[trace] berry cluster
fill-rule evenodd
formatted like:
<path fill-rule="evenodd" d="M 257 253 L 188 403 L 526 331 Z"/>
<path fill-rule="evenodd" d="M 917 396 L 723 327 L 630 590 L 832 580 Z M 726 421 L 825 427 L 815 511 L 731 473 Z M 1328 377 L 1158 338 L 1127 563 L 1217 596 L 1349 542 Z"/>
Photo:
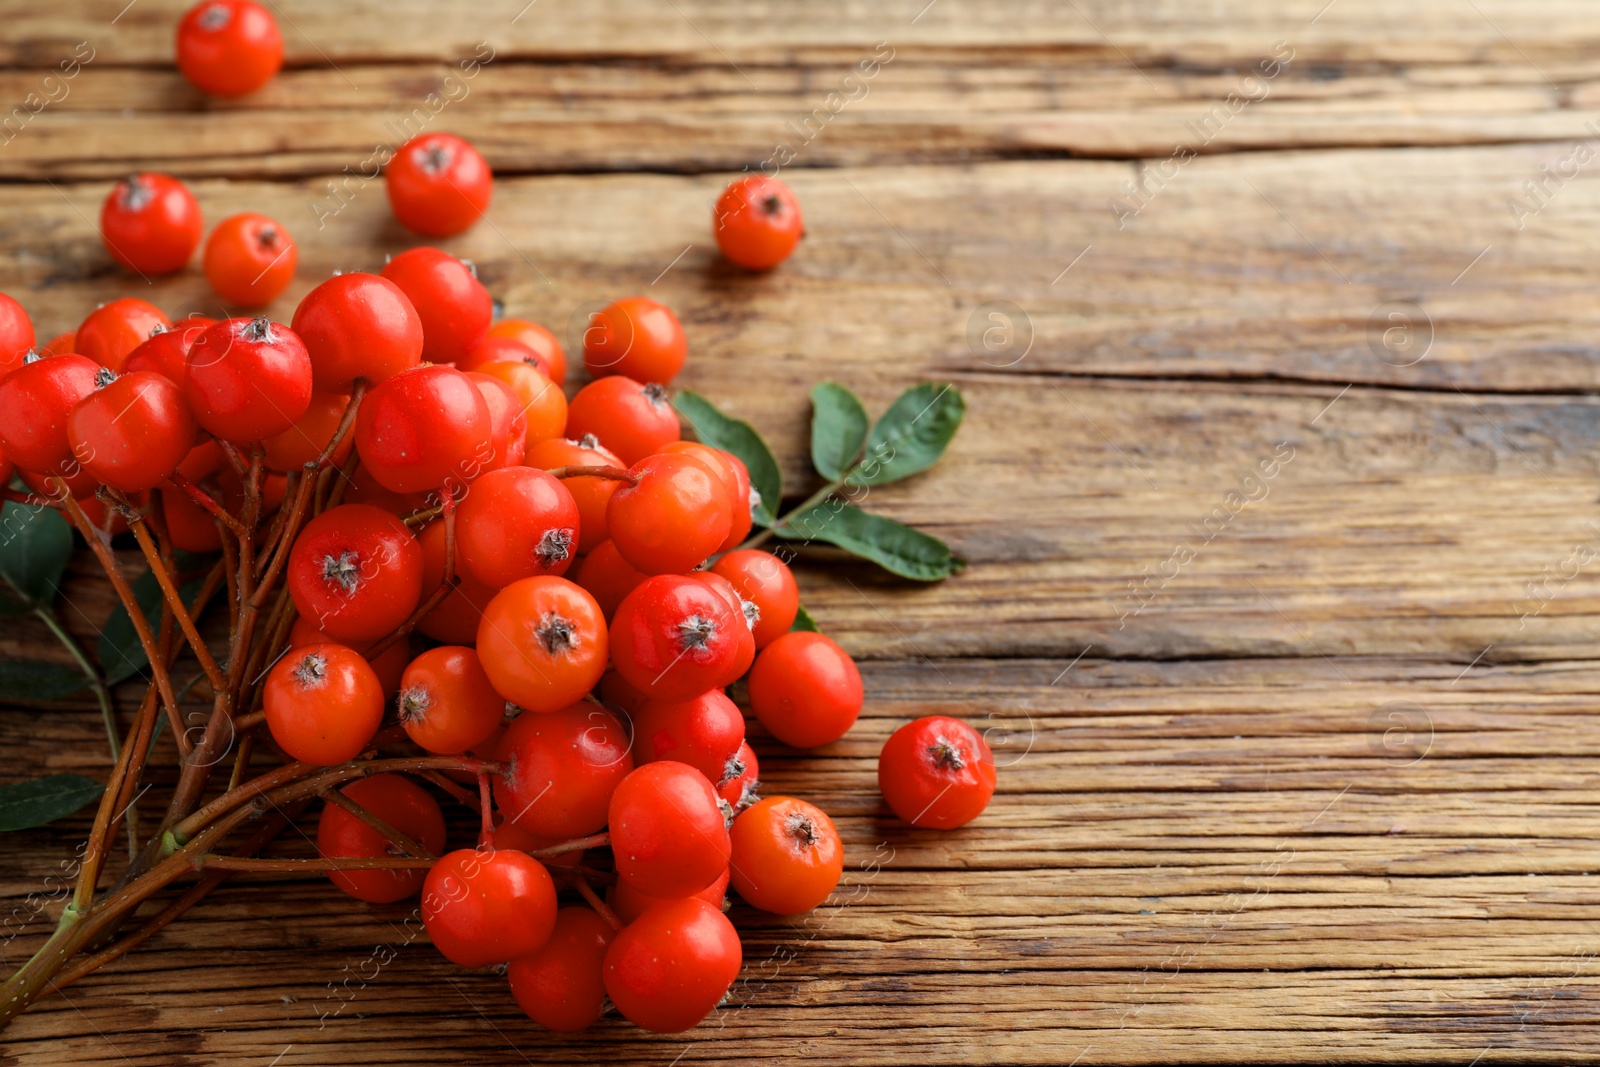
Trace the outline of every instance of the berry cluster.
<path fill-rule="evenodd" d="M 697 1024 L 723 999 L 741 966 L 741 941 L 725 913 L 730 888 L 750 907 L 785 916 L 827 900 L 843 874 L 844 846 L 828 814 L 798 797 L 759 797 L 758 761 L 729 688 L 743 679 L 748 707 L 773 739 L 802 750 L 838 742 L 863 709 L 862 677 L 847 652 L 811 626 L 786 561 L 754 546 L 781 529 L 754 480 L 781 496 L 769 451 L 753 467 L 733 449 L 686 438 L 669 390 L 688 356 L 686 333 L 672 309 L 646 297 L 621 298 L 592 316 L 580 352 L 586 382 L 567 396 L 568 357 L 550 330 L 525 319 L 501 319 L 471 264 L 433 247 L 395 254 L 378 273 L 340 273 L 307 292 L 286 324 L 261 316 L 178 318 L 134 297 L 113 300 L 41 347 L 25 309 L 0 293 L 0 480 L 7 500 L 65 512 L 110 574 L 156 677 L 112 775 L 72 912 L 45 950 L 7 982 L 7 1013 L 35 996 L 55 966 L 129 917 L 137 902 L 193 870 L 321 870 L 355 899 L 385 904 L 420 895 L 425 930 L 444 957 L 464 967 L 506 966 L 512 994 L 533 1019 L 558 1031 L 585 1028 L 610 1004 L 641 1028 L 676 1032 Z M 978 817 L 995 789 L 994 761 L 981 735 L 958 720 L 933 716 L 900 728 L 883 748 L 878 780 L 891 810 L 915 826 L 954 828 Z M 487 210 L 493 181 L 485 160 L 461 138 L 433 133 L 402 146 L 387 168 L 387 190 L 396 219 L 422 235 L 459 233 Z M 202 90 L 231 96 L 259 89 L 281 65 L 282 43 L 269 13 L 249 0 L 206 0 L 179 27 L 179 68 Z M 117 184 L 105 201 L 101 227 L 110 255 L 144 275 L 178 271 L 191 259 L 203 232 L 198 202 L 175 178 L 142 173 Z M 294 278 L 295 244 L 278 222 L 249 212 L 219 223 L 205 245 L 204 273 L 228 303 L 255 308 L 276 298 Z M 803 233 L 798 204 L 783 183 L 757 176 L 732 183 L 715 206 L 714 235 L 730 261 L 760 271 L 786 259 Z M 132 862 L 125 893 L 96 898 L 96 878 L 164 711 L 182 759 L 176 794 L 160 832 Z M 249 820 L 321 797 L 316 861 L 253 858 L 271 833 L 227 856 L 214 849 Z M 184 729 L 169 671 L 178 650 L 180 632 L 215 702 L 204 728 Z M 132 597 L 109 541 L 130 532 L 159 583 L 165 608 L 156 628 Z M 859 439 L 843 450 L 821 502 L 852 477 L 888 477 L 895 450 L 881 440 L 869 458 L 863 411 Z M 448 851 L 445 813 L 426 783 L 478 812 L 477 845 Z M 227 655 L 213 654 L 196 620 L 224 589 L 229 610 Z M 206 800 L 209 769 L 234 751 L 229 789 Z M 198 594 L 179 594 L 186 570 L 214 557 Z M 923 469 L 938 453 L 924 442 L 893 476 Z M 924 422 L 924 434 L 954 433 L 944 410 Z M 860 404 L 838 386 L 830 403 Z"/>

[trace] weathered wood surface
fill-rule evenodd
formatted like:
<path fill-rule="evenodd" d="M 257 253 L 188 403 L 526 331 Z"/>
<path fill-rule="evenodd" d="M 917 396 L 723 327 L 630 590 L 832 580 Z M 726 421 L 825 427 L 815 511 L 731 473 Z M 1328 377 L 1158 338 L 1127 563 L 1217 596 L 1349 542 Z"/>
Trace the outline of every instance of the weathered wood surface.
<path fill-rule="evenodd" d="M 92 302 L 132 290 L 175 312 L 213 307 L 197 274 L 148 285 L 112 271 L 91 225 L 109 176 L 145 159 L 190 176 L 209 218 L 264 209 L 296 232 L 303 268 L 278 313 L 325 274 L 407 246 L 374 182 L 330 202 L 326 182 L 360 163 L 480 40 L 496 55 L 434 122 L 477 138 L 503 174 L 489 223 L 447 245 L 472 259 L 509 310 L 564 327 L 586 303 L 647 290 L 681 310 L 694 354 L 683 382 L 757 423 L 780 450 L 791 492 L 806 490 L 804 389 L 823 376 L 847 382 L 878 408 L 916 378 L 951 379 L 968 395 L 969 420 L 935 472 L 873 493 L 869 505 L 948 538 L 973 566 L 942 586 L 909 588 L 863 567 L 801 567 L 802 592 L 824 627 L 864 660 L 870 706 L 849 739 L 807 758 L 759 742 L 770 791 L 799 791 L 839 814 L 854 886 L 809 920 L 766 921 L 741 908 L 748 967 L 727 1013 L 683 1038 L 651 1038 L 614 1021 L 579 1039 L 555 1040 L 523 1019 L 496 977 L 456 971 L 421 944 L 402 948 L 337 1017 L 330 989 L 382 945 L 403 945 L 406 910 L 356 907 L 318 882 L 229 887 L 139 954 L 41 1004 L 0 1039 L 0 1063 L 693 1062 L 804 1057 L 822 1063 L 1037 1063 L 1585 1060 L 1600 1054 L 1593 878 L 1600 877 L 1595 568 L 1596 526 L 1595 162 L 1552 182 L 1600 112 L 1599 17 L 1577 2 L 1266 3 L 822 5 L 644 4 L 510 3 L 432 18 L 421 4 L 283 5 L 292 70 L 250 102 L 204 105 L 166 67 L 175 4 L 135 3 L 5 11 L 0 100 L 19 100 L 81 40 L 97 51 L 70 89 L 0 150 L 0 288 L 23 296 L 46 334 L 72 327 Z M 949 836 L 907 832 L 880 806 L 872 761 L 895 724 L 937 710 L 988 726 L 1003 768 L 996 802 L 977 826 Z M 720 264 L 708 240 L 709 204 L 730 171 L 762 162 L 882 40 L 895 56 L 784 170 L 807 210 L 808 241 L 779 273 L 752 278 Z M 95 712 L 71 706 L 0 711 L 7 779 L 49 769 L 105 770 Z M 1191 160 L 1130 198 L 1139 160 L 1158 165 L 1280 40 L 1295 58 Z M 1 841 L 0 907 L 23 909 L 83 833 L 81 818 Z M 91 635 L 111 604 L 84 564 L 67 587 L 72 628 Z M 44 630 L 8 622 L 0 655 L 51 655 Z M 1011 342 L 984 348 L 990 310 L 1011 315 Z M 40 918 L 1 950 L 11 962 L 45 930 Z M 1397 309 L 1417 331 L 1383 339 Z"/>

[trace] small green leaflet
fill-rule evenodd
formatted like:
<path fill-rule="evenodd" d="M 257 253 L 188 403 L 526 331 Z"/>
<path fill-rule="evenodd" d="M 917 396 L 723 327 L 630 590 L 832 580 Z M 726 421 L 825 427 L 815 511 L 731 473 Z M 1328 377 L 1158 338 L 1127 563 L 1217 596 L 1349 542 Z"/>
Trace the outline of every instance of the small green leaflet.
<path fill-rule="evenodd" d="M 95 800 L 105 791 L 102 784 L 86 777 L 74 774 L 59 774 L 45 777 L 0 788 L 0 831 L 13 831 L 39 826 L 74 813 Z"/>
<path fill-rule="evenodd" d="M 67 521 L 54 508 L 29 506 L 7 501 L 0 510 L 0 576 L 30 606 L 54 603 L 72 548 L 71 529 Z"/>
<path fill-rule="evenodd" d="M 949 384 L 923 383 L 904 392 L 873 427 L 867 442 L 865 456 L 849 479 L 849 484 L 860 486 L 881 485 L 902 479 L 931 467 L 939 458 L 961 424 L 966 408 L 959 390 Z"/>
<path fill-rule="evenodd" d="M 860 401 L 848 388 L 833 382 L 822 382 L 812 389 L 813 416 L 811 427 L 811 453 L 813 465 L 819 473 L 831 481 L 840 480 L 860 458 L 867 439 L 869 424 L 868 416 Z"/>
<path fill-rule="evenodd" d="M 804 606 L 800 605 L 790 631 L 819 632 L 820 630 L 812 616 Z"/>
<path fill-rule="evenodd" d="M 779 467 L 769 447 L 749 423 L 725 415 L 706 399 L 686 389 L 677 394 L 673 405 L 690 423 L 701 442 L 731 453 L 739 458 L 748 469 L 753 487 L 759 494 L 760 502 L 753 510 L 753 518 L 760 525 L 771 526 L 776 518 L 777 508 L 781 501 L 782 489 Z"/>
<path fill-rule="evenodd" d="M 966 563 L 938 539 L 890 519 L 868 513 L 854 506 L 836 500 L 822 503 L 795 517 L 777 530 L 778 536 L 791 540 L 824 541 L 876 563 L 897 575 L 919 581 L 936 581 L 963 569 Z"/>

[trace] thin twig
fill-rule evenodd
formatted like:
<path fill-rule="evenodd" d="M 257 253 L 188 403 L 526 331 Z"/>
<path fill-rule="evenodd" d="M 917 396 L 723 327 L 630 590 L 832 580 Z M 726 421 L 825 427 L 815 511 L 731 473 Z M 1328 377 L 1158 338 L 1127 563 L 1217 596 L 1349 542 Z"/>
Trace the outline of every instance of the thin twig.
<path fill-rule="evenodd" d="M 187 754 L 187 743 L 177 702 L 166 666 L 158 655 L 154 635 L 114 555 L 105 541 L 89 520 L 80 505 L 74 500 L 62 479 L 54 477 L 53 482 L 69 515 L 102 565 L 128 614 L 148 660 L 181 753 Z"/>
<path fill-rule="evenodd" d="M 444 569 L 439 586 L 429 598 L 422 602 L 406 621 L 368 650 L 366 658 L 373 659 L 410 634 L 417 624 L 443 602 L 459 581 L 455 571 L 456 539 L 455 516 L 455 504 L 447 486 L 441 506 L 445 530 Z"/>
<path fill-rule="evenodd" d="M 342 809 L 381 834 L 393 844 L 407 854 L 415 858 L 432 859 L 438 858 L 422 845 L 337 789 L 331 789 L 322 794 L 322 800 Z"/>
<path fill-rule="evenodd" d="M 169 483 L 186 494 L 197 504 L 207 511 L 237 537 L 242 536 L 245 532 L 242 524 L 211 496 L 180 473 L 174 472 L 168 479 Z"/>
<path fill-rule="evenodd" d="M 581 872 L 573 871 L 570 878 L 578 891 L 607 924 L 614 930 L 620 930 L 624 924 L 616 914 L 599 896 L 589 884 Z"/>

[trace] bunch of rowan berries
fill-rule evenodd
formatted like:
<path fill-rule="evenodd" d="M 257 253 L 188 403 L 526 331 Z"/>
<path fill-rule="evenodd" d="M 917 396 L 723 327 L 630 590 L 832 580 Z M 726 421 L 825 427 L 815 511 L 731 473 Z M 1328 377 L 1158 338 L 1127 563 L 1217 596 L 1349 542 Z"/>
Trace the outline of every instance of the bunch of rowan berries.
<path fill-rule="evenodd" d="M 23 307 L 0 295 L 0 483 L 27 485 L 7 495 L 72 510 L 86 536 L 153 526 L 166 550 L 224 554 L 238 574 L 234 610 L 261 598 L 243 586 L 282 579 L 287 591 L 268 633 L 260 721 L 292 770 L 335 767 L 396 744 L 462 760 L 466 778 L 426 777 L 480 813 L 478 845 L 446 852 L 446 821 L 436 796 L 410 777 L 388 772 L 349 781 L 321 812 L 316 844 L 335 885 L 360 900 L 386 904 L 418 895 L 428 936 L 447 959 L 466 967 L 506 966 L 513 995 L 533 1019 L 556 1030 L 579 1030 L 601 1017 L 607 998 L 630 1021 L 657 1032 L 688 1029 L 716 1008 L 741 968 L 741 941 L 723 910 L 729 889 L 754 908 L 786 916 L 818 907 L 838 886 L 846 857 L 828 814 L 798 797 L 758 797 L 759 765 L 729 687 L 743 678 L 751 711 L 775 740 L 804 750 L 835 743 L 863 709 L 863 681 L 852 658 L 830 637 L 800 627 L 796 579 L 780 557 L 746 544 L 760 500 L 738 455 L 684 437 L 668 390 L 686 362 L 686 334 L 671 308 L 643 296 L 620 299 L 592 316 L 581 345 L 588 381 L 567 398 L 567 355 L 551 331 L 527 319 L 501 319 L 471 264 L 434 247 L 398 253 L 377 273 L 340 273 L 308 292 L 287 324 L 264 317 L 170 318 L 141 299 L 115 299 L 40 348 Z M 900 728 L 883 747 L 878 778 L 889 807 L 913 825 L 951 829 L 977 818 L 995 789 L 994 761 L 981 735 L 959 720 L 931 716 Z M 463 140 L 439 133 L 402 147 L 388 171 L 389 198 L 399 221 L 425 235 L 460 232 L 488 207 L 491 176 L 481 156 Z M 108 251 L 140 273 L 171 273 L 192 258 L 202 231 L 197 201 L 175 178 L 142 173 L 113 188 L 101 218 Z M 194 84 L 225 95 L 252 91 L 276 72 L 283 46 L 268 15 L 247 0 L 200 3 L 179 30 L 180 65 Z M 295 274 L 294 242 L 272 219 L 245 213 L 216 228 L 203 257 L 211 284 L 234 305 L 257 307 L 279 295 Z M 715 234 L 728 259 L 767 270 L 788 256 L 803 233 L 798 204 L 783 183 L 757 176 L 733 183 L 715 206 Z M 574 889 L 588 903 L 558 907 L 558 887 Z M 589 879 L 611 882 L 603 901 Z"/>

